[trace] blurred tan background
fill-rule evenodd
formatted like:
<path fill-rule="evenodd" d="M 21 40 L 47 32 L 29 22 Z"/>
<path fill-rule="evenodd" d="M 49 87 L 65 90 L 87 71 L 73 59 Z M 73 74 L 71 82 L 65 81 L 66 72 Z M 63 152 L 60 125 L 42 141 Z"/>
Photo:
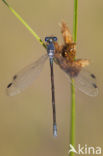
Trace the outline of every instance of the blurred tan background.
<path fill-rule="evenodd" d="M 5 92 L 6 85 L 11 81 L 13 75 L 19 71 L 20 69 L 37 59 L 43 54 L 45 53 L 45 50 L 28 31 L 16 18 L 9 10 L 1 0 L 0 5 L 0 155 L 5 156 L 32 156 L 36 155 L 39 156 L 43 155 L 48 156 L 58 156 L 68 155 L 69 145 L 70 112 L 70 87 L 69 82 L 64 73 L 55 64 L 55 85 L 57 118 L 58 132 L 58 137 L 54 138 L 52 135 L 52 117 L 51 94 L 49 63 L 47 62 L 44 68 L 38 79 L 34 82 L 33 86 L 29 88 L 19 95 L 12 97 L 8 97 Z M 94 98 L 88 97 L 76 89 L 76 145 L 81 144 L 82 146 L 85 144 L 92 146 L 99 146 L 103 147 L 103 72 L 103 0 L 96 1 L 92 0 L 80 0 L 78 7 L 78 28 L 77 57 L 83 58 L 87 58 L 91 61 L 91 65 L 87 69 L 96 74 L 99 88 L 99 96 Z M 53 34 L 57 36 L 60 43 L 63 41 L 60 33 L 60 28 L 58 24 L 63 20 L 67 22 L 71 31 L 72 31 L 73 15 L 73 0 L 42 0 L 29 0 L 31 1 L 19 0 L 16 1 L 10 0 L 8 1 L 11 5 L 27 22 L 37 33 L 43 40 L 45 36 Z"/>

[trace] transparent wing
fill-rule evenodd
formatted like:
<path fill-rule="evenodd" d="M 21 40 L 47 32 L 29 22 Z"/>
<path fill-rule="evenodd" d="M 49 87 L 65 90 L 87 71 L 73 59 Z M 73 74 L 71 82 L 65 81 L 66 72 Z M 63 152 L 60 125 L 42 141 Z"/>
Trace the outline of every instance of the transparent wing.
<path fill-rule="evenodd" d="M 80 72 L 77 77 L 74 78 L 75 80 L 76 87 L 80 89 L 79 90 L 86 94 L 90 96 L 97 96 L 98 94 L 98 88 L 96 82 L 96 76 L 93 74 L 89 72 L 83 68 Z"/>
<path fill-rule="evenodd" d="M 29 65 L 16 74 L 13 78 L 13 80 L 7 87 L 6 92 L 7 90 L 7 95 L 12 96 L 13 96 L 20 93 L 22 91 L 29 86 L 30 86 L 40 73 L 42 69 L 44 64 L 48 57 L 47 53 L 46 55 L 41 56 L 37 61 Z"/>
<path fill-rule="evenodd" d="M 98 88 L 96 82 L 96 76 L 83 68 L 78 75 L 79 76 L 74 77 L 75 83 L 75 87 L 77 88 L 82 92 L 89 96 L 97 96 L 98 94 Z M 66 72 L 66 77 L 70 74 Z M 69 76 L 69 81 L 71 84 L 71 80 Z"/>

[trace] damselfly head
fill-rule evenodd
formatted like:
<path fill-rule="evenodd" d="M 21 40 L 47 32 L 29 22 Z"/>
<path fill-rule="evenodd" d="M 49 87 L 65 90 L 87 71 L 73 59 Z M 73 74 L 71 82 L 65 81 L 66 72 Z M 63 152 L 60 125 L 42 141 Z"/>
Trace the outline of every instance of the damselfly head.
<path fill-rule="evenodd" d="M 58 41 L 57 40 L 57 37 L 53 36 L 54 37 L 45 37 L 45 42 L 49 43 L 54 42 Z"/>

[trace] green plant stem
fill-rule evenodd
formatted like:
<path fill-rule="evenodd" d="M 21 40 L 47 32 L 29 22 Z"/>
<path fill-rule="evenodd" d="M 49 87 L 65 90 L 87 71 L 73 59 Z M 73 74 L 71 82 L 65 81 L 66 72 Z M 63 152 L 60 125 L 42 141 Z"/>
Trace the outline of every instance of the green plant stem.
<path fill-rule="evenodd" d="M 75 88 L 74 81 L 72 78 L 71 85 L 71 123 L 70 127 L 71 125 L 70 130 L 70 143 L 75 149 Z M 74 9 L 73 24 L 73 40 L 76 44 L 77 38 L 77 14 L 78 4 L 78 0 L 74 0 Z M 76 153 L 72 152 L 71 151 L 70 156 L 74 156 L 75 154 Z"/>
<path fill-rule="evenodd" d="M 9 9 L 19 20 L 20 22 L 21 20 L 21 22 L 31 33 L 31 34 L 40 42 L 41 46 L 42 44 L 45 49 L 46 47 L 45 43 L 40 39 L 40 38 L 33 30 L 23 19 L 10 5 L 4 0 L 2 0 Z"/>
<path fill-rule="evenodd" d="M 73 22 L 73 40 L 76 44 L 77 40 L 77 26 L 78 14 L 77 15 L 78 11 L 78 0 L 74 0 L 74 9 Z"/>
<path fill-rule="evenodd" d="M 71 87 L 71 119 L 70 132 L 70 143 L 75 149 L 75 90 L 74 81 L 72 78 Z M 72 152 L 71 151 L 70 156 L 74 156 L 74 153 Z"/>

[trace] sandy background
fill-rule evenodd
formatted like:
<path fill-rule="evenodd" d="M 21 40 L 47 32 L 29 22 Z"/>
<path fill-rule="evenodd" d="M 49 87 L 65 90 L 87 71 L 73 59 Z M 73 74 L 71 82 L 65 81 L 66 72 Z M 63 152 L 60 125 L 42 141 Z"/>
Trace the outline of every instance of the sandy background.
<path fill-rule="evenodd" d="M 45 53 L 45 50 L 28 31 L 16 18 L 9 10 L 1 0 L 0 5 L 0 156 L 32 156 L 36 155 L 39 156 L 43 155 L 48 156 L 61 156 L 68 155 L 70 119 L 70 86 L 68 80 L 63 72 L 55 64 L 55 79 L 56 101 L 57 117 L 58 133 L 58 137 L 54 138 L 52 135 L 52 120 L 51 97 L 50 74 L 48 60 L 38 79 L 34 82 L 33 86 L 29 88 L 19 95 L 12 97 L 8 97 L 5 92 L 6 85 L 11 81 L 12 76 L 22 68 L 38 58 Z M 96 1 L 92 0 L 80 0 L 78 8 L 78 28 L 77 57 L 83 58 L 87 58 L 91 61 L 91 65 L 87 69 L 97 75 L 97 80 L 99 88 L 99 93 L 98 97 L 92 98 L 76 90 L 76 145 L 80 144 L 82 145 L 86 144 L 92 146 L 99 146 L 103 147 L 103 72 L 103 0 Z M 12 6 L 27 22 L 37 33 L 43 40 L 45 36 L 53 34 L 57 36 L 60 43 L 63 42 L 58 24 L 63 20 L 67 22 L 71 31 L 72 31 L 73 15 L 73 0 L 43 0 L 45 1 L 37 0 L 29 0 L 31 1 L 19 0 L 15 1 L 9 0 L 9 2 Z"/>

